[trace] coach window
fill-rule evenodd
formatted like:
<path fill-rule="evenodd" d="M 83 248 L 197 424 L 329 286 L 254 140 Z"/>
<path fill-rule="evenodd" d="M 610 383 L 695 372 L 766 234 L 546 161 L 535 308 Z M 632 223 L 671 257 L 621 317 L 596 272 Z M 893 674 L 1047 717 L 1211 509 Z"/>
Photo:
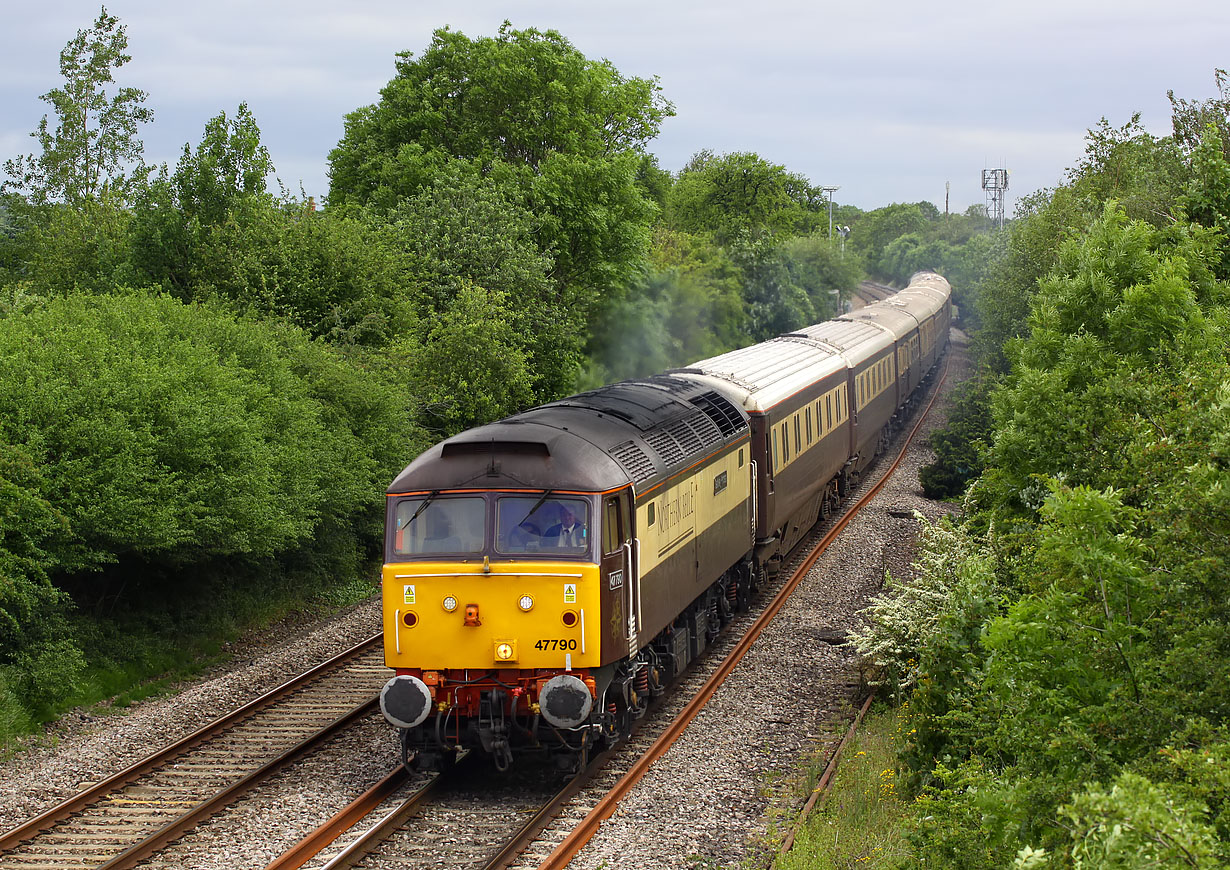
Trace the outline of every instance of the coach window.
<path fill-rule="evenodd" d="M 744 451 L 741 447 L 738 452 L 738 467 L 741 468 L 744 466 L 745 459 L 744 455 Z"/>
<path fill-rule="evenodd" d="M 793 419 L 794 423 L 794 442 L 796 454 L 801 451 L 801 437 L 799 415 L 795 414 Z"/>
<path fill-rule="evenodd" d="M 772 451 L 771 464 L 774 472 L 778 471 L 780 467 L 778 440 L 778 432 L 775 427 L 772 431 Z"/>
<path fill-rule="evenodd" d="M 806 442 L 810 445 L 813 439 L 812 424 L 812 409 L 810 405 L 806 409 L 805 413 L 806 431 Z"/>

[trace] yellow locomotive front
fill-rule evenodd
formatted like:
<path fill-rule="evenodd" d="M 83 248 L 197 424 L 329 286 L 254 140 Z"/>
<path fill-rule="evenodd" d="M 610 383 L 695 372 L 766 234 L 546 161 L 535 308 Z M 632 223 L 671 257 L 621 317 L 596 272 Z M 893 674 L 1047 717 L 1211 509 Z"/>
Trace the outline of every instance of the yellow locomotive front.
<path fill-rule="evenodd" d="M 420 763 L 446 759 L 459 748 L 480 747 L 501 767 L 507 766 L 514 745 L 539 746 L 543 721 L 549 729 L 580 730 L 574 735 L 560 734 L 561 748 L 579 751 L 598 691 L 590 671 L 601 663 L 599 552 L 591 531 L 597 503 L 593 495 L 549 491 L 463 490 L 398 493 L 389 495 L 389 550 L 383 572 L 383 601 L 386 662 L 398 675 L 386 685 L 381 702 L 386 718 L 401 730 L 407 758 L 416 753 Z"/>

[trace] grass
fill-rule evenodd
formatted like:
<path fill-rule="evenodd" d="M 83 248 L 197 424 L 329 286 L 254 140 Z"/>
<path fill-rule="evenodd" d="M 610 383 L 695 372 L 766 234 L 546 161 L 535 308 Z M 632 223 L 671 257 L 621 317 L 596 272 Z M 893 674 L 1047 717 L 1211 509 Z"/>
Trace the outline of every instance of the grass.
<path fill-rule="evenodd" d="M 908 845 L 899 832 L 901 820 L 908 814 L 911 802 L 900 797 L 896 764 L 897 752 L 903 737 L 903 709 L 888 708 L 877 703 L 845 749 L 827 796 L 811 813 L 797 837 L 791 851 L 779 857 L 774 865 L 775 870 L 870 870 L 893 867 L 910 854 Z M 818 782 L 818 772 L 808 780 Z"/>

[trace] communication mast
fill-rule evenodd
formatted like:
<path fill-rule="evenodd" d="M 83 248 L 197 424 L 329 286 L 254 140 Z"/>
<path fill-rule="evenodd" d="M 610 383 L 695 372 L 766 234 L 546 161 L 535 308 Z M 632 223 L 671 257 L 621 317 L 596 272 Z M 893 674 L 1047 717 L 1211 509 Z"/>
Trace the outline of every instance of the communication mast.
<path fill-rule="evenodd" d="M 987 212 L 993 227 L 1002 229 L 1005 221 L 1005 192 L 1008 188 L 1008 169 L 983 169 L 982 174 L 982 186 L 985 192 Z"/>

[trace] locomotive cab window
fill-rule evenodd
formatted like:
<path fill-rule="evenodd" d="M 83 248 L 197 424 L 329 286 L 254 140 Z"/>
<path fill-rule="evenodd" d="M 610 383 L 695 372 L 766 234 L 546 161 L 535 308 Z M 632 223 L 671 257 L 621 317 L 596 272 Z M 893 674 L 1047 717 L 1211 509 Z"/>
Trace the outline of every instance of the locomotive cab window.
<path fill-rule="evenodd" d="M 397 555 L 412 556 L 434 554 L 479 554 L 484 550 L 486 506 L 482 497 L 450 497 L 424 496 L 401 499 L 395 508 L 393 549 Z"/>
<path fill-rule="evenodd" d="M 589 549 L 590 505 L 585 499 L 553 496 L 532 496 L 508 496 L 497 499 L 497 552 L 505 554 L 540 553 L 553 557 L 586 555 Z"/>
<path fill-rule="evenodd" d="M 602 549 L 604 553 L 610 554 L 619 550 L 626 538 L 622 527 L 620 506 L 618 498 L 609 498 L 604 502 L 602 536 Z"/>

